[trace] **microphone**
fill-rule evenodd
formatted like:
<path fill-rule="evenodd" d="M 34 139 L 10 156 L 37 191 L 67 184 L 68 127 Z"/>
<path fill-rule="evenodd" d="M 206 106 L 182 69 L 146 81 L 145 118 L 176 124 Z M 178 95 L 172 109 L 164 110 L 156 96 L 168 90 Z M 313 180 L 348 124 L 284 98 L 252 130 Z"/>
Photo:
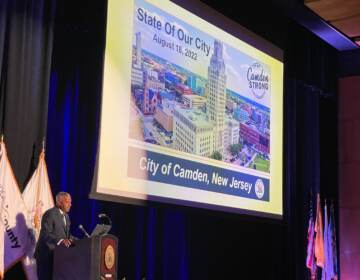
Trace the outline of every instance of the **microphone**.
<path fill-rule="evenodd" d="M 90 236 L 85 229 L 82 224 L 79 224 L 78 228 L 82 231 L 87 238 L 91 237 Z"/>
<path fill-rule="evenodd" d="M 109 225 L 112 225 L 112 222 L 110 218 L 107 214 L 103 213 L 98 214 L 98 217 L 101 218 L 106 218 L 108 221 Z"/>

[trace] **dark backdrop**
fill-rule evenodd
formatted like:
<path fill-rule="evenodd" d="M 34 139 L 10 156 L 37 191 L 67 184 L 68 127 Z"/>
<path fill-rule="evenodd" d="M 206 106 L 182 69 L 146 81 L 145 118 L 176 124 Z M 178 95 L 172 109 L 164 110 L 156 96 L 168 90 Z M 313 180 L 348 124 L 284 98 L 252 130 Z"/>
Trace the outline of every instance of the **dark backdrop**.
<path fill-rule="evenodd" d="M 336 73 L 336 51 L 285 17 L 269 3 L 258 10 L 257 4 L 248 3 L 241 9 L 234 9 L 232 5 L 224 3 L 209 3 L 225 14 L 284 49 L 285 62 L 284 105 L 284 190 L 284 219 L 279 221 L 163 204 L 150 204 L 146 207 L 88 200 L 94 168 L 98 135 L 106 13 L 106 1 L 54 1 L 56 8 L 55 16 L 44 24 L 54 32 L 51 62 L 47 60 L 41 65 L 52 65 L 44 73 L 44 87 L 49 83 L 47 130 L 47 150 L 46 157 L 53 194 L 62 189 L 68 191 L 73 195 L 73 206 L 71 214 L 73 232 L 80 235 L 76 228 L 80 222 L 90 231 L 97 221 L 96 213 L 105 212 L 112 218 L 114 225 L 112 231 L 119 239 L 119 278 L 134 279 L 209 279 L 306 279 L 305 258 L 307 219 L 310 191 L 321 190 L 322 194 L 337 200 L 337 188 Z M 46 118 L 29 120 L 25 137 L 10 122 L 6 129 L 13 131 L 15 141 L 8 140 L 9 152 L 14 168 L 19 168 L 23 152 L 14 148 L 20 142 L 33 143 L 36 137 L 31 135 L 32 131 L 45 131 Z M 20 32 L 8 25 L 4 28 L 0 25 L 0 59 L 2 99 L 8 98 L 9 90 L 4 85 L 5 76 L 14 75 L 5 61 L 10 59 L 9 51 L 1 47 L 9 42 L 6 34 Z M 40 104 L 48 95 L 44 93 L 26 102 L 14 112 L 9 109 L 19 105 L 15 102 L 7 102 L 3 108 L 5 120 L 24 118 L 24 112 L 29 105 Z M 24 171 L 16 173 L 17 177 L 29 173 L 27 167 L 22 167 Z M 25 6 L 32 1 L 17 1 Z M 34 92 L 36 88 L 30 87 L 28 92 Z M 44 71 L 36 68 L 36 74 Z M 31 166 L 28 159 L 24 164 Z M 26 181 L 25 175 L 19 181 Z"/>
<path fill-rule="evenodd" d="M 35 0 L 0 0 L 0 106 L 1 110 L 0 117 L 1 134 L 4 134 L 4 138 L 15 175 L 20 185 L 24 185 L 37 161 L 46 132 L 49 81 L 53 41 L 53 25 L 55 13 L 55 1 Z"/>

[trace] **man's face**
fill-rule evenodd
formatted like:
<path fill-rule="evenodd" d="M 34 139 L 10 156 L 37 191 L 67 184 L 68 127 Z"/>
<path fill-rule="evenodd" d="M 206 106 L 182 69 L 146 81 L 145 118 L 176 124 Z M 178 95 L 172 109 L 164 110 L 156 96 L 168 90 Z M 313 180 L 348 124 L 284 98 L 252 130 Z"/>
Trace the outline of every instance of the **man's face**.
<path fill-rule="evenodd" d="M 66 213 L 68 213 L 70 211 L 71 205 L 71 196 L 69 195 L 65 195 L 67 196 L 64 196 L 60 199 L 59 204 L 59 208 Z"/>

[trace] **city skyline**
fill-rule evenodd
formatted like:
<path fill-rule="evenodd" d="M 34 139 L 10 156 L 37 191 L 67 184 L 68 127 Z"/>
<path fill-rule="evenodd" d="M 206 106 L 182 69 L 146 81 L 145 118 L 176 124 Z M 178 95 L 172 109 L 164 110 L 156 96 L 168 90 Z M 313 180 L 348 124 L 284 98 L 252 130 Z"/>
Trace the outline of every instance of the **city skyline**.
<path fill-rule="evenodd" d="M 214 152 L 218 153 L 217 159 L 248 167 L 257 168 L 252 162 L 259 161 L 258 154 L 265 157 L 261 161 L 266 164 L 262 171 L 269 172 L 269 157 L 270 151 L 262 150 L 254 146 L 266 145 L 269 150 L 269 137 L 263 136 L 256 135 L 257 127 L 242 123 L 242 135 L 240 131 L 241 125 L 235 118 L 236 113 L 230 113 L 229 109 L 231 101 L 236 104 L 237 100 L 233 101 L 228 95 L 226 89 L 226 75 L 221 42 L 214 40 L 214 50 L 208 68 L 208 77 L 205 87 L 205 97 L 189 98 L 189 96 L 199 96 L 185 84 L 189 78 L 185 74 L 174 71 L 175 67 L 163 58 L 155 61 L 146 56 L 138 49 L 142 46 L 140 33 L 136 33 L 137 44 L 133 50 L 132 84 L 136 89 L 132 88 L 132 100 L 140 111 L 139 116 L 143 123 L 143 137 L 142 141 L 169 147 L 177 150 L 200 155 L 206 157 L 215 157 Z M 261 120 L 267 113 L 256 113 L 255 117 Z M 240 143 L 242 147 L 236 155 L 232 152 Z M 142 74 L 143 84 L 139 83 L 139 70 Z M 139 53 L 143 56 L 141 65 L 139 68 Z M 266 120 L 262 120 L 262 127 L 266 126 Z M 259 141 L 263 137 L 262 145 L 255 143 Z M 252 110 L 254 104 L 246 108 Z M 248 120 L 252 117 L 248 112 Z M 187 71 L 187 75 L 192 72 Z M 238 116 L 240 121 L 240 112 Z"/>

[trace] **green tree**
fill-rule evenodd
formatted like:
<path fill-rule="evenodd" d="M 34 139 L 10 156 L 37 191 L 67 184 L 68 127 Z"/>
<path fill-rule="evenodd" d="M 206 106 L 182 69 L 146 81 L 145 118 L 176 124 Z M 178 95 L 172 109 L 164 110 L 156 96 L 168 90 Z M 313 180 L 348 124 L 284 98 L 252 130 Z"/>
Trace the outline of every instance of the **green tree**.
<path fill-rule="evenodd" d="M 215 151 L 211 156 L 211 158 L 218 160 L 222 160 L 222 156 L 220 152 L 219 151 Z"/>
<path fill-rule="evenodd" d="M 230 146 L 229 150 L 232 156 L 236 156 L 241 150 L 242 146 L 239 142 L 239 144 L 234 144 Z"/>

